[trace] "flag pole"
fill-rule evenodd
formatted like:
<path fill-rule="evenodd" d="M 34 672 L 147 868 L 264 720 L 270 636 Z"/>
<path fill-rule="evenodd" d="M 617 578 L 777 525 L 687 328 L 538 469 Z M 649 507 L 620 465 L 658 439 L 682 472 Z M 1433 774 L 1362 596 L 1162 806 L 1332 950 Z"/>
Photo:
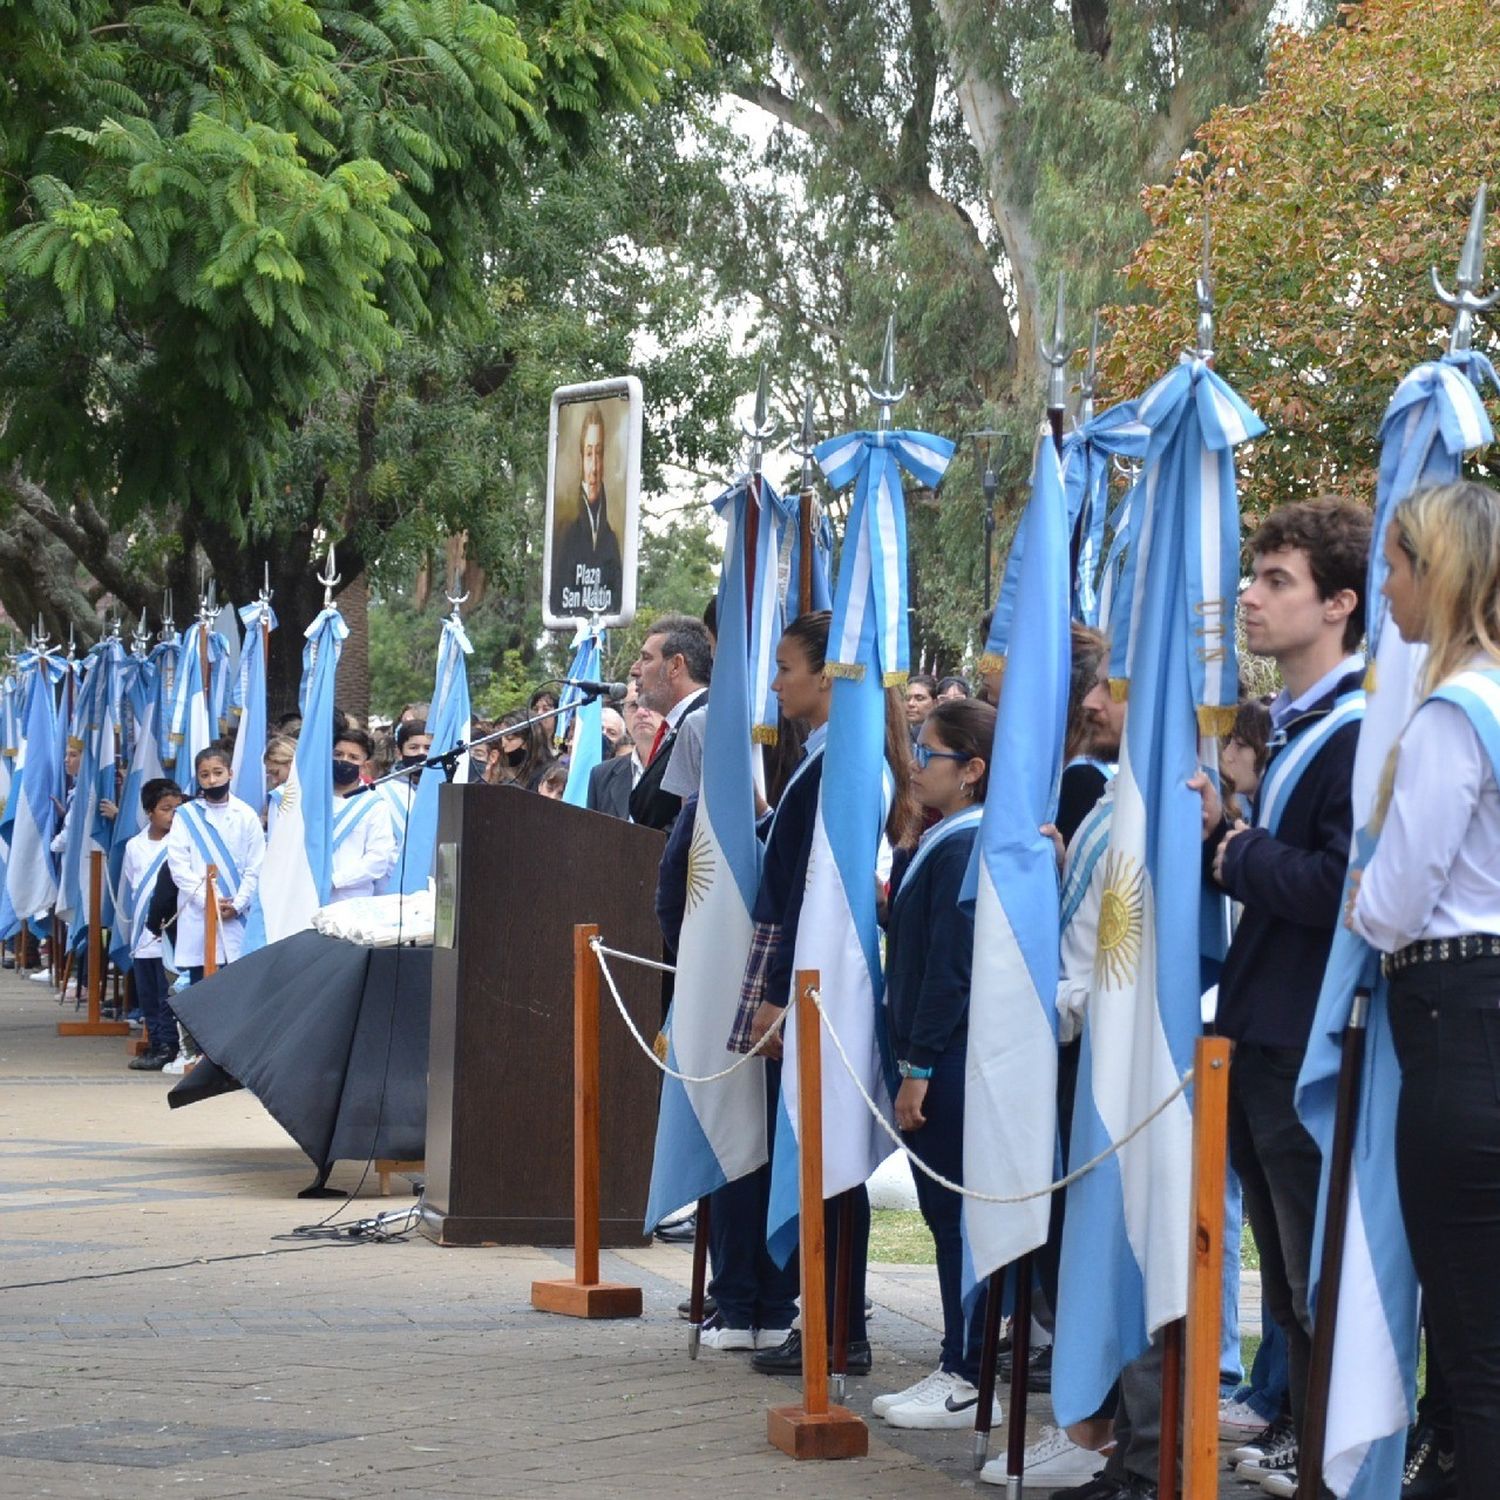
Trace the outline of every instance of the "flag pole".
<path fill-rule="evenodd" d="M 816 445 L 814 399 L 813 389 L 810 385 L 805 392 L 801 427 L 798 437 L 790 443 L 791 451 L 802 459 L 799 496 L 799 547 L 798 614 L 806 614 L 812 609 L 813 553 L 816 518 L 816 497 L 814 485 L 813 452 Z"/>
<path fill-rule="evenodd" d="M 101 1018 L 104 953 L 99 919 L 103 897 L 103 852 L 93 849 L 90 853 L 89 885 L 90 917 L 88 925 L 88 942 L 87 1019 L 83 1021 L 67 1021 L 56 1024 L 58 1036 L 119 1036 L 128 1034 L 129 1026 L 124 1020 L 108 1021 Z"/>

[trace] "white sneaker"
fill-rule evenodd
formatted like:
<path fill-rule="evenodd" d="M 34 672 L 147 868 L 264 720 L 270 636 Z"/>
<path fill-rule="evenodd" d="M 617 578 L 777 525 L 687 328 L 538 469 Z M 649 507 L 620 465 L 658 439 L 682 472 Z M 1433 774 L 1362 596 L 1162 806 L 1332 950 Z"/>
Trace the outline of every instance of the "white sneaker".
<path fill-rule="evenodd" d="M 161 1071 L 165 1074 L 175 1076 L 185 1075 L 197 1061 L 197 1057 L 189 1058 L 180 1053 L 166 1064 Z"/>
<path fill-rule="evenodd" d="M 1263 1432 L 1267 1426 L 1265 1418 L 1246 1402 L 1226 1398 L 1220 1401 L 1219 1414 L 1220 1436 L 1224 1439 L 1240 1439 Z"/>
<path fill-rule="evenodd" d="M 924 1396 L 933 1382 L 944 1382 L 944 1390 L 948 1389 L 947 1383 L 950 1378 L 940 1368 L 923 1377 L 911 1386 L 901 1390 L 877 1396 L 871 1405 L 875 1416 L 885 1418 L 895 1406 L 916 1398 Z"/>
<path fill-rule="evenodd" d="M 700 1341 L 701 1347 L 721 1351 L 752 1351 L 757 1347 L 755 1334 L 753 1330 L 730 1328 L 719 1321 L 716 1314 L 714 1319 L 708 1321 L 701 1330 Z"/>
<path fill-rule="evenodd" d="M 50 983 L 52 978 L 50 969 L 42 969 L 33 972 L 27 977 L 34 982 L 46 983 Z"/>
<path fill-rule="evenodd" d="M 1082 1484 L 1095 1478 L 1104 1468 L 1106 1455 L 1078 1446 L 1061 1429 L 1049 1426 L 1043 1429 L 1043 1436 L 1025 1450 L 1024 1471 L 1027 1482 L 1042 1490 Z M 998 1485 L 1006 1484 L 1008 1459 L 1005 1454 L 1000 1454 L 988 1461 L 979 1475 L 982 1482 Z"/>
<path fill-rule="evenodd" d="M 758 1350 L 779 1348 L 786 1340 L 791 1330 L 787 1328 L 766 1328 L 754 1330 L 754 1348 Z"/>
<path fill-rule="evenodd" d="M 1261 1490 L 1267 1495 L 1277 1497 L 1281 1500 L 1293 1500 L 1298 1490 L 1299 1484 L 1298 1471 L 1294 1468 L 1286 1471 L 1267 1473 L 1260 1483 Z"/>
<path fill-rule="evenodd" d="M 956 1375 L 944 1374 L 940 1382 L 935 1381 L 922 1396 L 913 1398 L 889 1409 L 884 1418 L 890 1426 L 903 1429 L 924 1430 L 939 1430 L 973 1428 L 979 1394 L 976 1387 Z M 1000 1406 L 996 1400 L 992 1406 L 992 1424 L 998 1424 L 1002 1419 Z"/>
<path fill-rule="evenodd" d="M 65 986 L 63 992 L 63 998 L 68 999 L 76 999 L 79 994 L 78 980 L 70 977 Z"/>
<path fill-rule="evenodd" d="M 1243 1460 L 1236 1465 L 1235 1472 L 1240 1478 L 1263 1484 L 1269 1476 L 1295 1474 L 1298 1457 L 1298 1449 L 1296 1439 L 1288 1424 L 1282 1441 L 1265 1452 L 1260 1457 Z"/>

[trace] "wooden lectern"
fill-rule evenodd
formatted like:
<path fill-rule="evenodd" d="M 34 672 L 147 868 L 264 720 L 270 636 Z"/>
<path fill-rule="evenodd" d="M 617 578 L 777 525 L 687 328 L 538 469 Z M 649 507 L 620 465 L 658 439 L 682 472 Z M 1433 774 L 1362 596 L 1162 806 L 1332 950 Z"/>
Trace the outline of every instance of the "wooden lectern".
<path fill-rule="evenodd" d="M 654 910 L 655 880 L 664 841 L 661 833 L 519 790 L 482 784 L 441 788 L 438 841 L 438 916 L 433 968 L 423 1233 L 441 1245 L 525 1244 L 563 1247 L 573 1243 L 573 1123 L 574 925 L 596 923 L 607 945 L 646 957 L 659 958 L 662 944 Z M 607 1246 L 640 1245 L 654 1150 L 659 1074 L 628 1033 L 606 990 L 600 1020 L 600 1244 Z M 661 1023 L 661 974 L 617 960 L 610 965 L 626 1004 L 646 1040 L 655 1038 Z"/>

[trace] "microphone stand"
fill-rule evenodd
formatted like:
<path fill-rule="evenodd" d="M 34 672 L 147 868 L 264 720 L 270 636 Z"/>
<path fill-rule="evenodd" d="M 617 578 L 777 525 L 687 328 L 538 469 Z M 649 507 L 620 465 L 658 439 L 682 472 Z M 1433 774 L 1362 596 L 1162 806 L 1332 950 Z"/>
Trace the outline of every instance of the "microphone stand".
<path fill-rule="evenodd" d="M 459 758 L 476 747 L 497 741 L 502 738 L 515 736 L 532 727 L 556 716 L 561 709 L 553 709 L 526 719 L 522 722 L 506 726 L 480 738 L 456 745 L 449 750 L 426 758 L 416 767 L 398 767 L 367 783 L 363 783 L 347 795 L 351 796 L 369 792 L 393 780 L 412 777 L 414 769 L 418 772 L 431 768 L 442 768 L 448 781 L 452 781 Z M 582 690 L 586 699 L 606 695 Z"/>

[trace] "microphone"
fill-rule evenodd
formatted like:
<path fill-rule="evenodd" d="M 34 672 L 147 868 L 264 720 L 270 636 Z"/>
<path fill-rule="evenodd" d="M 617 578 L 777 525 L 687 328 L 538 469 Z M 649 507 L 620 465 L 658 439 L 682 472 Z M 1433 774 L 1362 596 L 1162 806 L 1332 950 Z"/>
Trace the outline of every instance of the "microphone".
<path fill-rule="evenodd" d="M 610 703 L 617 703 L 624 700 L 628 690 L 628 684 L 623 682 L 603 682 L 579 679 L 563 679 L 564 684 L 578 689 L 589 699 L 603 697 Z"/>

